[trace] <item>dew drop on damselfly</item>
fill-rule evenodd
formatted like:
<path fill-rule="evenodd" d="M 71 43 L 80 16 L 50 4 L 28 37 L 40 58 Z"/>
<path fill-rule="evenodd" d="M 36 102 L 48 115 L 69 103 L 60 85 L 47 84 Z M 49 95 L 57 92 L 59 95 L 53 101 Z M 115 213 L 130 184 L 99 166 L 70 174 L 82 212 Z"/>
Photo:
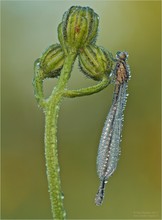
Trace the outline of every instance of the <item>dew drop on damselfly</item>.
<path fill-rule="evenodd" d="M 128 81 L 130 78 L 130 69 L 127 63 L 128 53 L 124 51 L 125 52 L 117 52 L 115 60 L 116 64 L 112 74 L 113 82 L 115 85 L 113 96 L 112 105 L 107 116 L 102 132 L 100 141 L 99 146 L 97 158 L 97 171 L 100 181 L 100 185 L 98 191 L 96 195 L 95 202 L 96 205 L 101 205 L 104 199 L 105 185 L 110 177 L 114 172 L 116 168 L 120 153 L 120 147 L 121 135 L 123 120 L 124 115 L 123 114 L 127 99 L 127 93 Z"/>

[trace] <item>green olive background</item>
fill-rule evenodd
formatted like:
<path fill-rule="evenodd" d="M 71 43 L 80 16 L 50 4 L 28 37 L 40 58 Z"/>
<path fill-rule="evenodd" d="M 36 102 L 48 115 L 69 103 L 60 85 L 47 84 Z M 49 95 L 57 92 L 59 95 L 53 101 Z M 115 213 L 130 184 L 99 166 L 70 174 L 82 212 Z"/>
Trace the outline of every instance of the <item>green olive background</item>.
<path fill-rule="evenodd" d="M 2 90 L 2 151 L 2 177 L 1 181 L 2 203 L 2 219 L 52 219 L 47 185 L 44 154 L 44 115 L 37 105 L 33 92 L 32 82 L 34 62 L 48 46 L 58 42 L 57 35 L 57 26 L 61 21 L 63 13 L 73 5 L 90 6 L 100 17 L 99 30 L 97 44 L 112 52 L 114 56 L 117 51 L 126 50 L 129 54 L 128 60 L 131 70 L 131 77 L 128 90 L 129 95 L 126 107 L 121 146 L 122 151 L 116 172 L 108 181 L 103 205 L 99 207 L 95 206 L 94 199 L 100 183 L 96 173 L 96 159 L 99 140 L 104 122 L 112 101 L 113 85 L 109 86 L 101 92 L 90 96 L 71 99 L 67 98 L 62 101 L 58 126 L 58 141 L 62 188 L 65 198 L 64 202 L 68 219 L 160 219 L 160 93 L 160 64 L 161 60 L 160 17 L 160 1 L 67 1 L 1 1 L 1 27 L 2 33 L 1 52 L 2 76 L 1 80 Z M 67 88 L 80 88 L 89 86 L 97 83 L 88 79 L 80 72 L 76 62 Z M 53 87 L 57 82 L 57 78 L 44 81 L 46 97 L 50 94 Z"/>

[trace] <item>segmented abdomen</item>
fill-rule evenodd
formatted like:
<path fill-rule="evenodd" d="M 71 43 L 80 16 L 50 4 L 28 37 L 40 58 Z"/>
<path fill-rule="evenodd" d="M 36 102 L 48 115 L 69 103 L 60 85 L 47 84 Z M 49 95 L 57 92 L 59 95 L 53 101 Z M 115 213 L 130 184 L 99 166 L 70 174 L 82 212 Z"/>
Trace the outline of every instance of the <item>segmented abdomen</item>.
<path fill-rule="evenodd" d="M 123 116 L 123 112 L 125 107 L 127 96 L 126 92 L 127 88 L 127 83 L 126 81 L 121 84 L 117 84 L 115 87 L 115 91 L 113 99 L 113 102 L 105 122 L 100 141 L 97 159 L 97 172 L 99 177 L 101 181 L 103 180 L 105 181 L 112 175 L 116 168 L 118 160 L 120 153 L 120 145 L 119 147 L 121 136 L 122 126 Z"/>

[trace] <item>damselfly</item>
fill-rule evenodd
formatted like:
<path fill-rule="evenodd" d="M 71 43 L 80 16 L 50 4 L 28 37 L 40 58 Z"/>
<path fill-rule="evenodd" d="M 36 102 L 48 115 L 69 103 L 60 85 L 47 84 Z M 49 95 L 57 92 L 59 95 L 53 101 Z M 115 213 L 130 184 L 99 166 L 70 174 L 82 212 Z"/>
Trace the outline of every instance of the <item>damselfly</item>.
<path fill-rule="evenodd" d="M 96 195 L 95 202 L 96 205 L 101 205 L 103 201 L 104 196 L 105 186 L 109 178 L 114 172 L 116 168 L 120 153 L 120 146 L 121 136 L 123 117 L 123 113 L 126 103 L 127 97 L 127 93 L 128 81 L 130 78 L 130 71 L 129 67 L 127 63 L 128 54 L 124 51 L 125 52 L 117 52 L 115 61 L 116 63 L 115 67 L 112 73 L 113 75 L 113 82 L 115 85 L 113 97 L 112 105 L 106 119 L 103 129 L 99 145 L 97 160 L 97 172 L 100 180 L 100 184 L 98 192 Z"/>

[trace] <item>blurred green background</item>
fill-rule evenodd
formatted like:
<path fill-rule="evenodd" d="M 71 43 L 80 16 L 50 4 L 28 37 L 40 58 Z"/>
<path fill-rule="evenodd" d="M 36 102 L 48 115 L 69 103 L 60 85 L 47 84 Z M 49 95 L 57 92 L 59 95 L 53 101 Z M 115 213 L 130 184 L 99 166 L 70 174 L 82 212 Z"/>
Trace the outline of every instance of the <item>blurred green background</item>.
<path fill-rule="evenodd" d="M 122 151 L 117 170 L 107 184 L 104 204 L 100 207 L 95 207 L 94 200 L 98 188 L 99 182 L 96 172 L 96 157 L 99 140 L 103 124 L 111 104 L 113 88 L 111 85 L 100 93 L 90 96 L 72 99 L 66 99 L 62 102 L 59 120 L 58 140 L 62 187 L 65 197 L 64 201 L 68 219 L 160 219 L 160 83 L 160 63 L 161 59 L 160 48 L 160 1 L 24 1 L 2 1 L 2 35 L 2 161 L 2 219 L 51 219 L 51 214 L 47 186 L 44 156 L 44 146 L 43 142 L 44 130 L 44 115 L 38 107 L 33 94 L 32 80 L 33 74 L 33 63 L 49 45 L 58 42 L 57 35 L 57 27 L 61 20 L 64 12 L 72 5 L 91 6 L 100 17 L 100 23 L 97 44 L 106 48 L 114 54 L 119 50 L 128 50 L 132 77 L 129 83 L 129 95 L 125 113 L 125 118 L 123 130 Z M 76 62 L 68 87 L 73 88 L 86 87 L 94 83 L 79 71 Z M 56 81 L 48 80 L 45 84 L 46 95 L 50 94 L 52 88 Z"/>

